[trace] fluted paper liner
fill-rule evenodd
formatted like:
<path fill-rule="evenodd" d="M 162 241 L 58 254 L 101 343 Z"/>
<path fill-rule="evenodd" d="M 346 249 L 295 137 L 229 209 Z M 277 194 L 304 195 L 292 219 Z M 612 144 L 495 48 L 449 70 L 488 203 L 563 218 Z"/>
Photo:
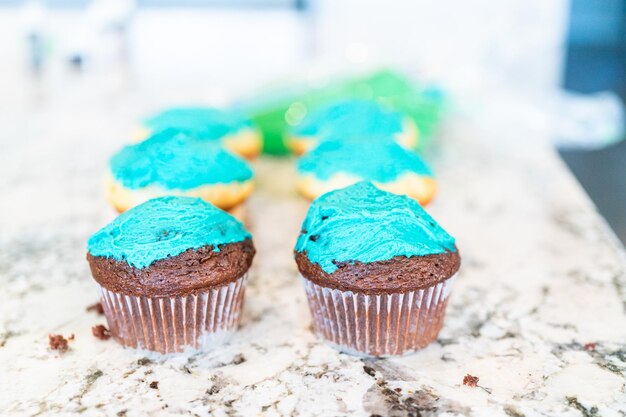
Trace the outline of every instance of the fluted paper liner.
<path fill-rule="evenodd" d="M 380 356 L 401 355 L 424 347 L 436 339 L 442 327 L 449 293 L 453 281 L 453 277 L 430 287 L 411 292 L 373 295 L 344 291 L 320 286 L 302 277 L 310 307 L 315 332 L 324 339 L 345 352 L 359 355 Z"/>
<path fill-rule="evenodd" d="M 238 326 L 243 305 L 244 289 L 247 278 L 246 274 L 239 279 L 228 284 L 185 296 L 169 297 L 149 297 L 124 295 L 100 287 L 101 298 L 104 311 L 111 333 L 122 345 L 164 353 L 179 352 L 189 349 L 203 351 L 223 343 Z"/>

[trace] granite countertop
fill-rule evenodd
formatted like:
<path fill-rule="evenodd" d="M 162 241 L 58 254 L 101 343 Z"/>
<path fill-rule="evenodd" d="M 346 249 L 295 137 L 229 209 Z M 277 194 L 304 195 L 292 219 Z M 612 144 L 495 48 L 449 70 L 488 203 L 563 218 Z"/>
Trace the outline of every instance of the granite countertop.
<path fill-rule="evenodd" d="M 583 192 L 551 149 L 524 136 L 524 131 L 492 129 L 467 120 L 452 120 L 428 155 L 440 178 L 440 194 L 428 209 L 457 239 L 464 263 L 451 294 L 445 324 L 437 342 L 412 356 L 388 359 L 364 359 L 339 353 L 313 337 L 307 304 L 291 253 L 307 205 L 293 191 L 293 160 L 262 158 L 255 163 L 259 184 L 247 207 L 258 253 L 251 271 L 241 329 L 227 346 L 206 354 L 163 357 L 123 348 L 112 340 L 103 341 L 92 336 L 91 326 L 105 323 L 104 317 L 85 309 L 99 300 L 85 260 L 85 241 L 91 233 L 115 217 L 103 199 L 101 179 L 107 156 L 117 148 L 131 125 L 124 106 L 110 105 L 107 111 L 90 110 L 90 103 L 73 103 L 74 114 L 44 110 L 22 120 L 21 140 L 2 145 L 0 184 L 0 415 L 73 415 L 134 416 L 157 415 L 242 416 L 429 416 L 440 415 L 557 416 L 626 416 L 626 270 L 624 252 Z M 48 334 L 74 335 L 65 353 L 49 350 Z M 462 384 L 467 374 L 479 378 L 476 386 Z M 100 126 L 88 131 L 80 126 Z"/>

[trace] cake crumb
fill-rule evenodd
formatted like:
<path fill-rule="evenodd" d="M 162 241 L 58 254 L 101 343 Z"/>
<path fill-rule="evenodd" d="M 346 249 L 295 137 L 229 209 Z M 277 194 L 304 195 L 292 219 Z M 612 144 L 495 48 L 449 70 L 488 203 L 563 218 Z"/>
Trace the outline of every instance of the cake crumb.
<path fill-rule="evenodd" d="M 97 325 L 92 327 L 92 335 L 101 340 L 108 340 L 111 336 L 111 334 L 109 330 L 103 325 Z"/>
<path fill-rule="evenodd" d="M 94 312 L 99 315 L 103 315 L 104 313 L 103 307 L 101 302 L 97 302 L 97 303 L 91 305 L 86 308 L 86 311 L 90 312 Z"/>
<path fill-rule="evenodd" d="M 463 385 L 465 385 L 471 387 L 476 387 L 478 384 L 479 378 L 475 376 L 468 374 L 466 374 L 463 379 Z"/>
<path fill-rule="evenodd" d="M 594 342 L 589 342 L 591 343 L 586 343 L 584 346 L 584 350 L 587 351 L 595 351 L 597 346 L 598 345 Z"/>
<path fill-rule="evenodd" d="M 150 388 L 153 389 L 158 389 L 159 382 L 157 381 L 152 381 L 149 385 Z"/>
<path fill-rule="evenodd" d="M 73 332 L 68 338 L 69 341 L 73 341 L 75 339 L 75 335 Z"/>
<path fill-rule="evenodd" d="M 64 352 L 68 350 L 68 340 L 64 337 L 61 335 L 54 335 L 50 334 L 48 335 L 49 341 L 49 345 L 50 349 L 55 350 L 57 350 L 61 352 Z"/>

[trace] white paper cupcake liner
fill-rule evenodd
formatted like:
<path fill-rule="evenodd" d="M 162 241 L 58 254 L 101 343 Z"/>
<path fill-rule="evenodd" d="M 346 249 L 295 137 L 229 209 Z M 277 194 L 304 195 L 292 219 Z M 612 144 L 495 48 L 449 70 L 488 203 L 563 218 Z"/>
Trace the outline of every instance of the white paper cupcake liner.
<path fill-rule="evenodd" d="M 123 345 L 162 353 L 181 352 L 189 349 L 204 351 L 223 343 L 238 326 L 243 305 L 244 292 L 247 274 L 226 285 L 185 296 L 171 297 L 155 297 L 129 296 L 110 291 L 100 286 L 102 304 L 111 334 Z"/>
<path fill-rule="evenodd" d="M 314 329 L 317 334 L 346 353 L 370 356 L 380 356 L 401 355 L 424 347 L 436 339 L 443 324 L 446 306 L 454 276 L 433 286 L 411 292 L 376 295 L 370 295 L 322 287 L 302 277 L 312 316 Z"/>

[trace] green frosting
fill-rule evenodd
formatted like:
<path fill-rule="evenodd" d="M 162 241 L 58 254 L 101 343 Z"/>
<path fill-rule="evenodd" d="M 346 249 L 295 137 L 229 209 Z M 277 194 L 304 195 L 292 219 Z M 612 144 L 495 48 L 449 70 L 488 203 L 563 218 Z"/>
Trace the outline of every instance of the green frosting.
<path fill-rule="evenodd" d="M 333 175 L 339 173 L 351 174 L 362 179 L 383 183 L 392 182 L 405 173 L 414 173 L 418 175 L 432 177 L 433 173 L 421 158 L 413 152 L 402 147 L 395 140 L 378 138 L 370 140 L 366 143 L 355 143 L 351 141 L 328 140 L 321 143 L 311 151 L 301 157 L 298 161 L 298 171 L 302 174 L 311 174 L 321 180 L 327 180 Z"/>
<path fill-rule="evenodd" d="M 180 107 L 166 110 L 144 121 L 143 125 L 154 132 L 172 128 L 182 130 L 194 136 L 199 139 L 216 140 L 245 128 L 252 128 L 252 122 L 242 114 L 234 110 L 224 110 L 208 107 Z"/>
<path fill-rule="evenodd" d="M 363 100 L 352 100 L 338 102 L 312 111 L 293 131 L 294 136 L 313 136 L 322 139 L 330 136 L 343 139 L 356 138 L 366 139 L 372 136 L 392 136 L 403 131 L 405 117 L 401 113 L 390 111 L 382 107 L 375 102 Z"/>
<path fill-rule="evenodd" d="M 169 129 L 155 134 L 145 141 L 125 147 L 111 158 L 110 167 L 113 177 L 124 186 L 131 189 L 137 189 L 152 185 L 157 185 L 167 189 L 186 190 L 209 184 L 239 182 L 243 182 L 252 178 L 253 174 L 247 163 L 242 159 L 226 151 L 217 143 L 197 139 L 174 129 Z"/>
<path fill-rule="evenodd" d="M 123 213 L 111 223 L 92 235 L 88 242 L 88 250 L 91 255 L 112 258 L 119 261 L 124 261 L 136 268 L 146 268 L 155 261 L 180 254 L 190 249 L 197 249 L 211 244 L 218 253 L 220 245 L 239 242 L 251 237 L 242 224 L 229 214 L 198 198 L 168 196 L 150 200 Z"/>
<path fill-rule="evenodd" d="M 327 273 L 332 273 L 338 269 L 336 263 L 359 261 L 365 263 L 388 260 L 398 256 L 412 257 L 456 251 L 454 238 L 438 225 L 432 217 L 413 199 L 380 190 L 369 182 L 361 182 L 349 187 L 324 194 L 312 203 L 302 226 L 302 230 L 295 247 L 296 251 L 306 254 L 311 262 L 316 263 Z"/>

